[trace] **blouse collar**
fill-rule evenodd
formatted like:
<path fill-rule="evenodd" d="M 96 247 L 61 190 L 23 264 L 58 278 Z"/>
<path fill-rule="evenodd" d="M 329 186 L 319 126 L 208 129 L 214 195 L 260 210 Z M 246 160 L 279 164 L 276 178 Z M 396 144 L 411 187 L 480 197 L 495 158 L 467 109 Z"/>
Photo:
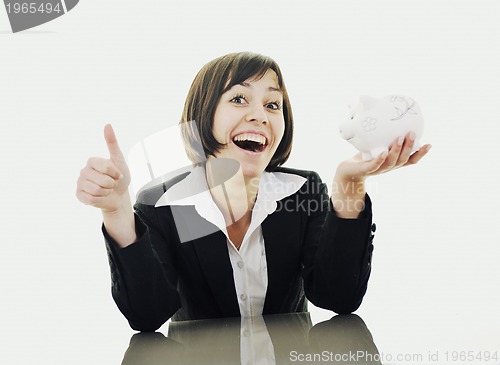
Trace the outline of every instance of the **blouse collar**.
<path fill-rule="evenodd" d="M 155 207 L 168 206 L 194 206 L 199 215 L 215 225 L 222 231 L 227 234 L 224 218 L 220 210 L 213 200 L 207 184 L 204 166 L 197 166 L 193 168 L 192 172 L 179 182 L 175 184 L 166 191 L 155 204 Z M 307 179 L 298 175 L 281 172 L 270 172 L 264 171 L 261 177 L 256 201 L 252 211 L 252 216 L 251 225 L 248 229 L 249 233 L 262 223 L 266 216 L 273 213 L 277 208 L 277 202 L 297 192 L 303 185 Z"/>

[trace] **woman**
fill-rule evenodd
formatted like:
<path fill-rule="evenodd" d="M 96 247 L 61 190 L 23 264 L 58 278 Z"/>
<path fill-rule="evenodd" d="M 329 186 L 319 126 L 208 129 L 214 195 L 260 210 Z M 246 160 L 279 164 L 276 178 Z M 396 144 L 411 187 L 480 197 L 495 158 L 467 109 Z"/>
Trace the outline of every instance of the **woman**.
<path fill-rule="evenodd" d="M 366 177 L 418 162 L 431 148 L 428 144 L 410 156 L 415 135 L 411 133 L 397 139 L 388 152 L 370 161 L 362 161 L 359 155 L 340 164 L 334 177 L 332 195 L 328 198 L 326 186 L 315 172 L 295 170 L 281 167 L 290 154 L 293 134 L 293 118 L 289 99 L 280 69 L 271 58 L 251 53 L 235 53 L 218 58 L 205 65 L 195 78 L 187 97 L 181 124 L 187 153 L 194 166 L 193 171 L 142 192 L 133 208 L 128 191 L 130 173 L 111 126 L 106 126 L 104 132 L 110 155 L 110 159 L 90 158 L 77 181 L 77 197 L 81 202 L 100 208 L 103 215 L 103 231 L 111 265 L 113 298 L 133 329 L 145 331 L 156 330 L 170 318 L 179 320 L 307 311 L 307 299 L 317 306 L 341 313 L 350 313 L 358 308 L 366 290 L 370 269 L 372 245 L 371 203 L 365 191 Z M 216 178 L 231 168 L 220 161 L 238 161 L 237 173 L 221 182 Z M 173 192 L 181 193 L 182 199 L 175 199 Z"/>

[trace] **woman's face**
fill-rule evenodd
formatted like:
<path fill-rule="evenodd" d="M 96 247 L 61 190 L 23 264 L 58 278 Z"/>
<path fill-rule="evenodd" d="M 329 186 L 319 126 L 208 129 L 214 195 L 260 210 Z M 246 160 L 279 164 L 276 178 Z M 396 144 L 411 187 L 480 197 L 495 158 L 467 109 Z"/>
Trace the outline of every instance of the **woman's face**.
<path fill-rule="evenodd" d="M 213 134 L 217 140 L 225 145 L 215 156 L 219 158 L 230 158 L 239 161 L 244 177 L 259 177 L 268 165 L 278 146 L 284 134 L 285 124 L 282 107 L 283 103 L 283 95 L 279 90 L 277 77 L 274 71 L 268 70 L 263 77 L 257 80 L 250 79 L 240 84 L 235 85 L 221 96 L 215 111 L 213 126 Z"/>

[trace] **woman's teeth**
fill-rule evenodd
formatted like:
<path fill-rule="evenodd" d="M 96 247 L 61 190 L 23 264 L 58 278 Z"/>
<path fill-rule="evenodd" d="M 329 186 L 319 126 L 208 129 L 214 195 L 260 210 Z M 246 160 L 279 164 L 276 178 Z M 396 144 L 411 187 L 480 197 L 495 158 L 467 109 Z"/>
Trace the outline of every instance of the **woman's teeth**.
<path fill-rule="evenodd" d="M 236 135 L 238 136 L 234 137 L 233 141 L 249 141 L 258 143 L 262 145 L 265 145 L 266 143 L 266 139 L 265 137 L 261 135 L 244 133 L 245 134 Z"/>
<path fill-rule="evenodd" d="M 266 144 L 266 138 L 261 135 L 244 133 L 234 137 L 233 142 L 240 148 L 250 151 L 257 152 L 261 152 L 265 148 Z"/>

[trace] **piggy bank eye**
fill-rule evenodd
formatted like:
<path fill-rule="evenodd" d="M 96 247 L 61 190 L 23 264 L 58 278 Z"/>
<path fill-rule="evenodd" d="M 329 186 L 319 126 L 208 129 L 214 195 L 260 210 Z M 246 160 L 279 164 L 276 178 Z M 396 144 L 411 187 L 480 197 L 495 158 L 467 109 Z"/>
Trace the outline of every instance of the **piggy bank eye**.
<path fill-rule="evenodd" d="M 349 113 L 349 116 L 350 120 L 353 120 L 356 114 L 356 111 L 352 109 L 351 109 Z"/>

